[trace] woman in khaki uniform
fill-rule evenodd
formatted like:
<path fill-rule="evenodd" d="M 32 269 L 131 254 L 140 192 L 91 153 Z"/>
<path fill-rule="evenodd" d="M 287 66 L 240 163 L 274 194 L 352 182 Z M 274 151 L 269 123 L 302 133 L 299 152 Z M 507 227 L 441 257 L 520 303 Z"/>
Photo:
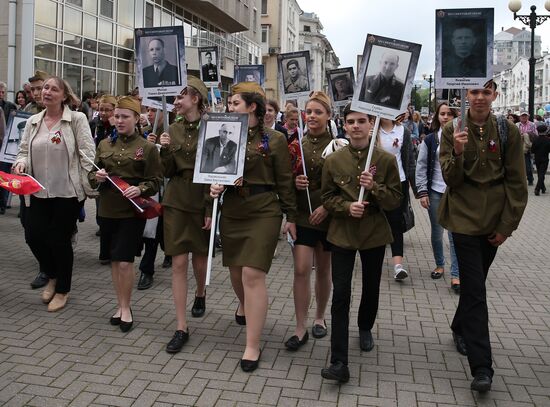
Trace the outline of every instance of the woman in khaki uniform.
<path fill-rule="evenodd" d="M 312 332 L 313 338 L 321 338 L 327 335 L 327 329 L 324 317 L 331 290 L 330 259 L 330 245 L 326 238 L 329 223 L 328 212 L 321 202 L 321 177 L 324 160 L 321 156 L 324 150 L 333 139 L 327 129 L 327 125 L 331 114 L 331 105 L 329 97 L 324 92 L 313 92 L 305 106 L 306 120 L 308 131 L 302 141 L 302 146 L 307 175 L 296 175 L 295 184 L 297 191 L 297 201 L 298 215 L 296 223 L 297 235 L 293 252 L 294 258 L 294 282 L 293 287 L 296 318 L 296 327 L 293 335 L 285 343 L 287 350 L 296 351 L 307 342 L 309 336 L 306 326 L 309 306 L 311 301 L 311 288 L 310 284 L 312 267 L 314 261 L 316 276 L 315 282 L 316 312 Z M 309 189 L 312 213 L 310 213 L 306 189 Z"/>
<path fill-rule="evenodd" d="M 187 291 L 187 274 L 189 253 L 193 254 L 192 261 L 197 287 L 192 313 L 192 317 L 201 317 L 205 312 L 205 287 L 209 229 L 210 229 L 212 208 L 208 185 L 192 183 L 201 115 L 205 108 L 208 93 L 205 84 L 194 76 L 188 76 L 186 88 L 176 97 L 175 104 L 178 113 L 184 119 L 170 125 L 169 133 L 160 134 L 161 154 L 165 177 L 170 178 L 163 198 L 164 216 L 164 238 L 166 255 L 172 256 L 172 287 L 177 323 L 176 331 L 166 347 L 168 353 L 178 353 L 189 337 L 186 315 Z"/>
<path fill-rule="evenodd" d="M 150 197 L 158 191 L 162 176 L 160 161 L 157 148 L 142 137 L 136 129 L 139 120 L 141 108 L 139 101 L 131 97 L 123 97 L 118 100 L 114 113 L 117 137 L 107 138 L 101 141 L 97 149 L 95 161 L 100 170 L 90 172 L 89 178 L 93 186 L 100 184 L 99 216 L 103 218 L 101 233 L 108 236 L 110 243 L 110 254 L 113 284 L 117 295 L 117 311 L 110 319 L 111 325 L 118 325 L 123 332 L 129 331 L 134 323 L 130 303 L 134 277 L 134 259 L 139 250 L 146 220 L 136 217 L 136 211 L 129 199 L 141 196 Z M 131 185 L 122 193 L 107 181 L 107 176 L 118 176 Z"/>
<path fill-rule="evenodd" d="M 258 83 L 251 82 L 243 82 L 233 86 L 231 112 L 246 113 L 250 116 L 243 178 L 233 187 L 228 187 L 224 197 L 220 228 L 223 251 L 223 265 L 229 267 L 233 287 L 240 303 L 235 315 L 238 324 L 246 324 L 246 346 L 241 363 L 241 368 L 248 372 L 257 369 L 261 352 L 260 347 L 260 337 L 266 318 L 268 302 L 266 284 L 266 276 L 269 271 L 279 236 L 283 212 L 287 217 L 285 229 L 295 240 L 296 201 L 290 164 L 290 159 L 285 137 L 279 132 L 264 128 L 263 119 L 265 112 L 265 98 L 263 90 Z M 211 187 L 211 196 L 216 199 L 225 188 L 214 183 Z"/>
<path fill-rule="evenodd" d="M 365 168 L 369 147 L 372 118 L 365 114 L 352 111 L 349 103 L 344 110 L 345 131 L 350 138 L 350 144 L 327 157 L 323 170 L 322 181 L 322 203 L 332 216 L 327 237 L 332 246 L 332 278 L 333 284 L 331 344 L 331 366 L 321 371 L 323 378 L 345 382 L 349 380 L 348 358 L 349 326 L 349 311 L 351 300 L 351 286 L 354 266 L 357 250 L 360 254 L 362 269 L 362 291 L 357 321 L 359 329 L 361 351 L 371 351 L 374 345 L 371 333 L 378 309 L 379 288 L 386 243 L 392 242 L 392 232 L 384 211 L 391 210 L 399 206 L 402 195 L 398 168 L 394 156 L 375 146 L 369 170 L 365 172 Z M 364 202 L 358 202 L 361 185 L 365 188 Z"/>

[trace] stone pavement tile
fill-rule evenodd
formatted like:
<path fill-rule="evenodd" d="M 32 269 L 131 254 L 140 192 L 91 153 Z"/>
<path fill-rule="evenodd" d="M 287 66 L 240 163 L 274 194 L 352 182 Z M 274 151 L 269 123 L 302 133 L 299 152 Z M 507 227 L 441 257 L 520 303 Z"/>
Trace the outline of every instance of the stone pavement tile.
<path fill-rule="evenodd" d="M 259 401 L 259 403 L 266 405 L 270 405 L 279 406 L 279 402 L 281 395 L 282 388 L 269 385 L 267 385 L 263 387 Z"/>
<path fill-rule="evenodd" d="M 223 390 L 220 396 L 220 399 L 225 400 L 232 401 L 240 403 L 251 403 L 255 404 L 259 401 L 259 397 L 257 394 L 238 392 L 237 391 Z"/>
<path fill-rule="evenodd" d="M 124 407 L 131 406 L 134 400 L 132 398 L 116 396 L 112 395 L 100 395 L 95 399 L 95 403 L 99 405 L 113 406 Z"/>
<path fill-rule="evenodd" d="M 375 407 L 373 406 L 380 407 L 398 407 L 397 400 L 393 398 L 384 398 L 364 396 L 358 396 L 358 405 L 362 406 Z"/>
<path fill-rule="evenodd" d="M 158 396 L 157 401 L 163 403 L 169 403 L 180 406 L 193 406 L 196 404 L 198 397 L 184 394 L 170 394 L 162 393 Z"/>
<path fill-rule="evenodd" d="M 222 393 L 223 392 L 219 389 L 206 388 L 202 393 L 196 402 L 195 406 L 200 406 L 207 407 L 216 405 L 216 403 L 220 397 Z"/>

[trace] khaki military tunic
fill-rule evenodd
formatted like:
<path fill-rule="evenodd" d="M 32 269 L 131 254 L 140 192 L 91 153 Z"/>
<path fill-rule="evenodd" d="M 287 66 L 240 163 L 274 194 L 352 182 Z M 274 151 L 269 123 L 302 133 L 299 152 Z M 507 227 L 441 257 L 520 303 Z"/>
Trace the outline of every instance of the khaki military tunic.
<path fill-rule="evenodd" d="M 157 193 L 162 179 L 162 174 L 159 154 L 157 148 L 142 137 L 135 133 L 131 136 L 119 135 L 115 143 L 111 143 L 109 139 L 102 140 L 97 149 L 95 162 L 98 167 L 105 169 L 110 176 L 118 176 L 133 186 L 139 186 L 142 197 L 148 197 Z M 100 196 L 98 212 L 99 216 L 107 218 L 130 218 L 135 216 L 136 212 L 135 207 L 107 179 L 100 187 Z M 93 188 L 98 185 L 95 176 L 96 170 L 89 173 L 90 182 Z"/>
<path fill-rule="evenodd" d="M 302 145 L 307 175 L 309 183 L 309 192 L 311 203 L 312 211 L 322 205 L 321 194 L 321 182 L 323 165 L 325 160 L 321 156 L 327 145 L 332 141 L 332 136 L 326 131 L 318 136 L 306 135 L 302 141 Z M 296 190 L 298 213 L 296 224 L 300 226 L 323 231 L 327 231 L 330 221 L 330 215 L 323 222 L 318 225 L 313 225 L 309 223 L 309 218 L 310 214 L 306 190 Z"/>
<path fill-rule="evenodd" d="M 171 142 L 169 148 L 162 147 L 160 153 L 164 171 L 164 176 L 169 179 L 162 203 L 165 208 L 164 217 L 164 232 L 166 251 L 167 255 L 177 255 L 190 252 L 204 255 L 208 254 L 208 242 L 209 232 L 202 229 L 205 217 L 212 217 L 212 200 L 209 194 L 209 185 L 193 183 L 193 176 L 197 151 L 198 135 L 201 120 L 190 122 L 183 120 L 170 125 L 169 131 Z"/>
<path fill-rule="evenodd" d="M 33 114 L 37 114 L 44 110 L 44 107 L 33 101 L 33 102 L 28 103 L 23 110 L 24 112 L 28 112 Z"/>
<path fill-rule="evenodd" d="M 447 124 L 443 129 L 440 147 L 440 158 L 442 173 L 448 187 L 441 201 L 438 214 L 440 225 L 453 232 L 470 235 L 483 235 L 497 232 L 509 237 L 518 226 L 527 202 L 527 190 L 522 141 L 517 127 L 508 124 L 508 139 L 503 151 L 499 138 L 495 116 L 491 115 L 484 126 L 479 126 L 467 119 L 468 141 L 461 156 L 454 156 L 454 130 L 452 122 Z"/>
<path fill-rule="evenodd" d="M 360 189 L 359 178 L 364 169 L 368 153 L 368 146 L 363 149 L 357 149 L 349 145 L 328 156 L 323 167 L 322 186 L 322 203 L 332 215 L 327 236 L 329 242 L 341 248 L 355 250 L 363 250 L 383 246 L 393 241 L 391 229 L 383 212 L 399 207 L 402 198 L 401 185 L 398 167 L 394 156 L 377 147 L 374 148 L 370 170 L 374 178 L 374 186 L 372 190 L 365 191 L 364 200 L 370 202 L 362 218 L 354 218 L 349 213 L 350 205 L 358 200 Z"/>
<path fill-rule="evenodd" d="M 228 187 L 224 197 L 220 227 L 223 250 L 223 266 L 250 266 L 268 272 L 278 240 L 283 212 L 287 217 L 287 221 L 296 222 L 296 202 L 294 182 L 286 139 L 283 134 L 269 129 L 264 129 L 269 138 L 269 152 L 261 149 L 262 138 L 258 126 L 248 130 L 243 181 L 243 188 Z M 265 192 L 253 193 L 255 188 L 266 188 Z"/>

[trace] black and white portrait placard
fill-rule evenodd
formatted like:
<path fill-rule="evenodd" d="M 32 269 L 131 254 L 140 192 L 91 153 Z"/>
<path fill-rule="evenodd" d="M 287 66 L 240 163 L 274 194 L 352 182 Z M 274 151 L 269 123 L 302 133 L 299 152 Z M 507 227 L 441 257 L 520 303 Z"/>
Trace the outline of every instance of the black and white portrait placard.
<path fill-rule="evenodd" d="M 141 97 L 146 98 L 157 98 L 161 96 L 174 96 L 179 94 L 186 85 L 186 71 L 183 26 L 170 26 L 168 27 L 142 28 L 135 29 L 135 35 L 136 75 Z"/>
<path fill-rule="evenodd" d="M 355 85 L 353 67 L 348 67 L 344 68 L 340 68 L 326 71 L 329 93 L 335 107 L 344 106 L 352 99 Z"/>
<path fill-rule="evenodd" d="M 8 120 L 8 121 L 0 152 L 0 162 L 13 163 L 15 160 L 19 150 L 19 146 L 23 135 L 26 124 L 28 118 L 32 116 L 32 113 L 20 111 L 14 111 Z"/>
<path fill-rule="evenodd" d="M 279 81 L 281 92 L 284 95 L 285 99 L 294 98 L 307 97 L 312 89 L 310 73 L 310 56 L 309 51 L 304 51 L 292 52 L 278 55 L 278 63 Z"/>
<path fill-rule="evenodd" d="M 493 52 L 494 8 L 481 8 L 479 9 L 444 9 L 436 10 L 436 81 L 442 88 L 457 89 L 482 88 L 485 83 L 492 78 L 493 70 Z"/>
<path fill-rule="evenodd" d="M 259 84 L 263 88 L 265 84 L 265 65 L 234 65 L 234 83 L 247 82 L 255 82 Z"/>
<path fill-rule="evenodd" d="M 205 83 L 207 87 L 217 87 L 221 81 L 221 78 L 219 68 L 219 54 L 217 46 L 211 46 L 209 47 L 202 47 L 198 48 L 199 58 L 199 64 L 201 67 L 200 72 L 200 76 L 201 80 Z"/>
<path fill-rule="evenodd" d="M 194 172 L 193 182 L 207 184 L 216 183 L 226 185 L 233 185 L 236 180 L 243 175 L 245 160 L 246 145 L 248 129 L 248 115 L 235 113 L 209 113 L 202 118 L 200 125 L 196 161 Z"/>
<path fill-rule="evenodd" d="M 389 119 L 393 119 L 406 110 L 413 83 L 421 48 L 420 44 L 369 34 L 368 33 L 364 49 L 363 57 L 352 101 L 352 108 L 355 110 Z"/>

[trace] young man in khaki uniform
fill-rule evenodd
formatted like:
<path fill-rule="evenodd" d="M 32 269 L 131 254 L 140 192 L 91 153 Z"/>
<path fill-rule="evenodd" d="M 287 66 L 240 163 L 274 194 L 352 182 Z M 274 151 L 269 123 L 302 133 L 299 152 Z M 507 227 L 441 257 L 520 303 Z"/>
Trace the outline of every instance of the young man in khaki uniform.
<path fill-rule="evenodd" d="M 467 354 L 472 376 L 471 389 L 481 392 L 490 391 L 493 373 L 488 320 L 485 280 L 498 248 L 518 226 L 527 202 L 527 190 L 522 141 L 517 127 L 504 121 L 507 131 L 491 113 L 491 105 L 497 96 L 496 85 L 490 80 L 483 89 L 470 89 L 467 95 L 469 106 L 464 130 L 451 122 L 444 127 L 440 147 L 440 159 L 442 171 L 447 187 L 439 208 L 439 223 L 452 233 L 461 276 L 461 290 L 459 303 L 451 327 L 455 344 L 461 354 Z"/>

